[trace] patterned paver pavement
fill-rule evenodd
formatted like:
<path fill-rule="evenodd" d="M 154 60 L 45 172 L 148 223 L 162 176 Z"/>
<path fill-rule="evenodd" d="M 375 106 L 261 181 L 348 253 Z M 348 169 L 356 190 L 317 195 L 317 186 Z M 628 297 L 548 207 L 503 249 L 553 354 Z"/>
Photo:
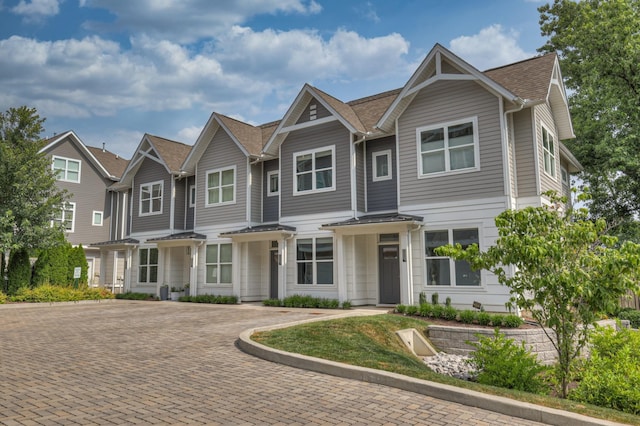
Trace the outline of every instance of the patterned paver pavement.
<path fill-rule="evenodd" d="M 25 306 L 0 306 L 0 425 L 139 424 L 314 425 L 532 425 L 536 423 L 384 386 L 324 375 L 276 364 L 247 355 L 236 348 L 234 342 L 241 331 L 249 328 L 294 321 L 325 315 L 317 311 L 268 308 L 252 305 L 228 306 L 162 302 L 113 302 Z"/>

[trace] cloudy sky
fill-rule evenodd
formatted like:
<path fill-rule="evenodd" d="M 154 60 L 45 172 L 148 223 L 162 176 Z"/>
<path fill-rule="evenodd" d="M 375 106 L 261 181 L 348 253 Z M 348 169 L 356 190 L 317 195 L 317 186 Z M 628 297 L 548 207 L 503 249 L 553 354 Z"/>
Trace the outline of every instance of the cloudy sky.
<path fill-rule="evenodd" d="M 46 117 L 44 138 L 71 129 L 88 145 L 99 146 L 104 142 L 108 149 L 129 158 L 145 132 L 192 144 L 213 111 L 255 124 L 280 119 L 305 82 L 311 84 L 345 101 L 401 87 L 435 43 L 442 44 L 481 70 L 534 56 L 544 40 L 540 35 L 537 7 L 546 2 L 538 0 L 236 0 L 0 0 L 0 111 L 23 105 L 37 108 L 41 116 Z"/>

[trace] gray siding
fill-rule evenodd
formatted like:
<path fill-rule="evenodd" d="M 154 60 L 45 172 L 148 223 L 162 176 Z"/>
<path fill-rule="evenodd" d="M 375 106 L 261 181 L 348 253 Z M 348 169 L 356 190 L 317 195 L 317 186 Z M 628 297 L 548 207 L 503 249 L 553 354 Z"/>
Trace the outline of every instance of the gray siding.
<path fill-rule="evenodd" d="M 385 138 L 369 141 L 367 143 L 367 211 L 371 212 L 397 209 L 397 174 L 396 149 L 395 136 L 390 136 Z M 385 150 L 391 150 L 391 163 L 392 179 L 380 181 L 373 181 L 373 154 Z"/>
<path fill-rule="evenodd" d="M 196 227 L 228 223 L 234 223 L 246 221 L 247 161 L 246 157 L 227 133 L 220 128 L 215 134 L 199 161 L 197 167 L 197 187 L 196 205 L 197 203 Z M 207 172 L 215 169 L 226 168 L 236 166 L 235 204 L 206 206 L 206 198 Z"/>
<path fill-rule="evenodd" d="M 356 162 L 356 190 L 357 210 L 362 212 L 366 212 L 365 189 L 365 147 L 363 142 L 355 146 Z"/>
<path fill-rule="evenodd" d="M 322 104 L 315 99 L 312 99 L 307 105 L 296 123 L 297 124 L 310 121 L 311 113 L 311 108 L 310 110 L 311 105 L 315 105 L 316 109 L 316 119 L 324 118 L 332 115 Z"/>
<path fill-rule="evenodd" d="M 527 109 L 514 114 L 515 154 L 515 162 L 517 181 L 517 187 L 518 197 L 528 197 L 537 195 L 536 182 L 535 155 L 534 149 L 535 145 L 533 138 L 532 109 Z"/>
<path fill-rule="evenodd" d="M 268 196 L 268 183 L 267 176 L 268 172 L 278 170 L 279 166 L 279 159 L 275 159 L 263 162 L 263 222 L 277 222 L 279 219 L 279 196 Z"/>
<path fill-rule="evenodd" d="M 281 147 L 281 217 L 320 213 L 331 211 L 343 211 L 351 209 L 350 169 L 350 133 L 341 123 L 337 121 L 290 132 Z M 307 150 L 327 147 L 335 145 L 335 160 L 336 168 L 334 176 L 336 190 L 332 191 L 293 196 L 293 183 L 294 153 Z"/>
<path fill-rule="evenodd" d="M 497 97 L 491 94 L 474 82 L 466 81 L 441 81 L 423 89 L 414 99 L 398 120 L 400 162 L 401 204 L 406 205 L 492 197 L 504 195 L 504 182 L 499 102 Z M 480 171 L 418 179 L 418 168 L 416 128 L 475 116 L 478 120 Z"/>
<path fill-rule="evenodd" d="M 112 207 L 112 219 L 110 222 L 110 227 L 109 240 L 115 240 L 124 238 L 124 236 L 129 234 L 129 230 L 128 226 L 129 220 L 129 198 L 130 192 L 110 192 Z M 125 194 L 127 194 L 127 197 L 125 201 Z"/>
<path fill-rule="evenodd" d="M 188 179 L 184 178 L 182 179 L 176 179 L 174 184 L 175 186 L 175 197 L 174 220 L 174 230 L 178 231 L 186 229 L 185 228 L 186 207 L 188 203 L 188 189 L 185 185 Z"/>
<path fill-rule="evenodd" d="M 562 190 L 560 170 L 560 159 L 558 133 L 550 108 L 546 103 L 535 107 L 536 117 L 541 122 L 536 124 L 536 132 L 538 152 L 538 156 L 540 175 L 541 193 L 551 190 L 555 191 L 560 194 Z M 544 163 L 542 139 L 542 124 L 553 135 L 554 139 L 555 173 L 555 179 L 544 172 Z"/>
<path fill-rule="evenodd" d="M 67 233 L 67 239 L 71 244 L 87 246 L 88 244 L 108 240 L 110 232 L 111 198 L 106 189 L 111 182 L 103 178 L 101 174 L 75 145 L 68 138 L 54 147 L 47 155 L 52 156 L 57 156 L 80 161 L 81 165 L 80 183 L 56 181 L 56 185 L 60 188 L 68 190 L 71 195 L 69 201 L 75 203 L 74 232 Z M 103 226 L 93 226 L 93 210 L 103 212 Z"/>
<path fill-rule="evenodd" d="M 255 164 L 251 166 L 251 173 L 252 177 L 251 184 L 251 221 L 254 223 L 258 223 L 262 222 L 262 192 L 263 188 L 262 181 L 262 164 Z"/>
<path fill-rule="evenodd" d="M 190 186 L 195 184 L 195 176 L 189 176 L 187 179 L 187 194 L 185 203 L 186 207 L 186 215 L 185 230 L 192 230 L 194 227 L 195 208 L 189 205 L 190 199 L 190 194 L 189 190 Z"/>
<path fill-rule="evenodd" d="M 164 166 L 151 159 L 145 158 L 143 161 L 134 178 L 133 190 L 131 202 L 132 206 L 132 233 L 159 230 L 168 230 L 170 226 L 171 178 Z M 140 198 L 140 189 L 141 185 L 158 181 L 164 181 L 162 199 L 162 214 L 139 216 Z"/>

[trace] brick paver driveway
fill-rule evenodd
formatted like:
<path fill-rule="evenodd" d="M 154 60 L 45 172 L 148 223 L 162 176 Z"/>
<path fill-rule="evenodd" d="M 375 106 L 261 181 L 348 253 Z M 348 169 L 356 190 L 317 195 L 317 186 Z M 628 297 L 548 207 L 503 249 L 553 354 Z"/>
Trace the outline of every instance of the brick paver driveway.
<path fill-rule="evenodd" d="M 241 331 L 252 327 L 281 323 L 318 316 L 318 311 L 290 310 L 247 305 L 224 306 L 163 302 L 113 302 L 44 306 L 0 306 L 0 423 L 9 425 L 106 424 L 208 424 L 237 425 L 285 424 L 348 425 L 424 424 L 435 425 L 529 425 L 534 423 L 379 385 L 328 376 L 275 364 L 248 355 L 235 348 L 234 342 Z"/>

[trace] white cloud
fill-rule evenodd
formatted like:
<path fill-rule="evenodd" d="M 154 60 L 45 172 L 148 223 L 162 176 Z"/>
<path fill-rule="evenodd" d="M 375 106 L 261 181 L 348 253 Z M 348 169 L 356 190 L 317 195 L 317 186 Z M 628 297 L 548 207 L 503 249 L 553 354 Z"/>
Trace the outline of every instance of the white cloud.
<path fill-rule="evenodd" d="M 59 0 L 31 0 L 30 2 L 27 0 L 20 0 L 20 2 L 10 10 L 15 14 L 22 15 L 28 20 L 37 20 L 45 17 L 57 15 L 59 12 Z"/>
<path fill-rule="evenodd" d="M 494 24 L 481 30 L 478 34 L 470 36 L 461 36 L 450 41 L 450 49 L 465 60 L 480 70 L 484 70 L 489 68 L 503 65 L 514 62 L 534 56 L 536 54 L 526 52 L 518 46 L 518 41 L 519 33 L 513 30 L 505 31 L 500 24 Z"/>
<path fill-rule="evenodd" d="M 193 145 L 197 139 L 201 132 L 204 126 L 192 126 L 190 127 L 183 128 L 177 132 L 177 136 L 175 140 L 191 145 Z"/>

